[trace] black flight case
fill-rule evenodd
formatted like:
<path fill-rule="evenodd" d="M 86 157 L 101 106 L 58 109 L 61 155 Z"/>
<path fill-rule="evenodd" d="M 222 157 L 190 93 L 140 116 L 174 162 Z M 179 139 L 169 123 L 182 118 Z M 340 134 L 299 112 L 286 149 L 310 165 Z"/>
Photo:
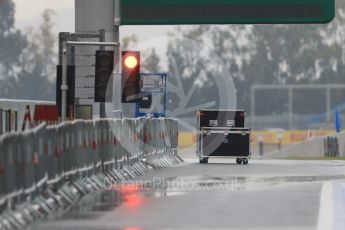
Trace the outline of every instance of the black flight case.
<path fill-rule="evenodd" d="M 234 158 L 236 159 L 237 164 L 248 164 L 251 154 L 250 146 L 251 136 L 251 129 L 245 127 L 245 122 L 246 112 L 243 110 L 199 110 L 197 113 L 198 130 L 197 128 L 197 156 L 202 164 L 207 164 L 209 158 L 215 158 L 219 157 Z"/>

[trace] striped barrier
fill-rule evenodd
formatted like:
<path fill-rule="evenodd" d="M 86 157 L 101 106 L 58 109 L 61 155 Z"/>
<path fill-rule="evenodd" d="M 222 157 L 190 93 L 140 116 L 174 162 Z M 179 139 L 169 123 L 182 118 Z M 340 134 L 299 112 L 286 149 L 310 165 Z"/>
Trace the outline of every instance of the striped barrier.
<path fill-rule="evenodd" d="M 158 169 L 172 166 L 183 161 L 177 156 L 178 144 L 178 120 L 164 118 L 154 119 L 144 118 L 126 119 L 108 119 L 93 121 L 78 121 L 62 123 L 56 126 L 49 126 L 42 124 L 34 129 L 19 133 L 9 133 L 0 137 L 0 229 L 11 229 L 20 228 L 26 225 L 26 220 L 39 218 L 52 212 L 58 207 L 73 204 L 82 196 L 95 190 L 104 189 L 105 181 L 113 183 L 132 179 L 143 174 L 151 169 Z"/>

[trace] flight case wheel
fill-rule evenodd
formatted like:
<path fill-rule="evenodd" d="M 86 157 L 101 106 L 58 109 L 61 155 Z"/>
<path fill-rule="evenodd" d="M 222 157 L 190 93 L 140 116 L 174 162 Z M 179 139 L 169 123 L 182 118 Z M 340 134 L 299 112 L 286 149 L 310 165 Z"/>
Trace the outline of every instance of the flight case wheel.
<path fill-rule="evenodd" d="M 249 163 L 249 160 L 245 158 L 243 160 L 243 164 L 246 165 Z"/>
<path fill-rule="evenodd" d="M 208 162 L 208 158 L 203 158 L 199 160 L 201 164 L 207 164 Z"/>
<path fill-rule="evenodd" d="M 239 166 L 240 165 L 243 163 L 242 159 L 238 158 L 237 157 L 236 162 Z"/>

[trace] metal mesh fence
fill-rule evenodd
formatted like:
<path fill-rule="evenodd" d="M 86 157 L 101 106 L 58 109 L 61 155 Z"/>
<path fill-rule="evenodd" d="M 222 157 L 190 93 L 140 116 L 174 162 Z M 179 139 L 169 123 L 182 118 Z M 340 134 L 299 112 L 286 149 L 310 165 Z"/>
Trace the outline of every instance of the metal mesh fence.
<path fill-rule="evenodd" d="M 141 93 L 150 95 L 151 99 L 151 103 L 146 106 L 141 106 L 137 107 L 137 116 L 149 115 L 156 115 L 165 116 L 166 110 L 166 90 L 167 76 L 164 74 L 151 74 L 141 73 Z M 141 103 L 143 105 L 145 104 L 145 98 L 149 99 L 148 97 L 144 97 Z"/>
<path fill-rule="evenodd" d="M 141 76 L 142 80 L 142 91 L 152 93 L 152 103 L 150 108 L 142 109 L 142 112 L 149 113 L 161 113 L 165 112 L 165 93 L 166 79 L 165 75 L 157 74 L 144 74 Z"/>
<path fill-rule="evenodd" d="M 95 56 L 96 50 L 102 49 L 101 47 L 91 46 L 71 46 L 69 51 L 68 64 L 75 66 L 75 97 L 79 104 L 85 105 L 86 104 L 95 106 L 94 101 L 94 95 L 95 73 Z M 62 47 L 64 41 L 72 41 L 95 42 L 100 42 L 104 41 L 105 33 L 104 29 L 97 32 L 90 32 L 68 33 L 60 33 L 59 42 L 59 64 L 62 65 Z"/>
<path fill-rule="evenodd" d="M 75 90 L 77 99 L 78 98 L 81 100 L 89 100 L 92 104 L 94 97 L 95 69 L 95 53 L 98 47 L 94 47 L 76 46 L 74 49 L 74 58 L 75 58 L 74 62 L 76 69 L 76 83 L 75 81 L 76 86 Z M 98 41 L 98 38 L 80 38 L 75 41 Z"/>

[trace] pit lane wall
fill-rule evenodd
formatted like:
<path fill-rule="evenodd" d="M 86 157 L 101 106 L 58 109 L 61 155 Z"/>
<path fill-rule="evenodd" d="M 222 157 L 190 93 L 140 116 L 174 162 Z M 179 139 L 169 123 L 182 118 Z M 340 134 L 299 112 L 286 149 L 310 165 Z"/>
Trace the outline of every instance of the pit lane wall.
<path fill-rule="evenodd" d="M 309 140 L 304 141 L 299 143 L 293 144 L 281 150 L 274 151 L 267 153 L 265 153 L 263 157 L 266 158 L 282 159 L 291 158 L 320 158 L 325 157 L 325 152 L 327 152 L 325 142 L 326 136 L 322 137 L 315 137 Z M 338 147 L 339 157 L 345 157 L 345 132 L 344 132 L 330 136 L 337 136 L 338 143 Z"/>
<path fill-rule="evenodd" d="M 26 111 L 26 108 L 29 107 L 32 118 L 35 111 L 35 106 L 38 105 L 55 105 L 55 102 L 49 101 L 40 101 L 22 100 L 2 99 L 0 99 L 0 109 L 4 109 L 15 110 L 18 112 L 17 122 L 19 130 L 22 127 Z"/>
<path fill-rule="evenodd" d="M 297 130 L 293 131 L 252 131 L 252 145 L 257 145 L 260 139 L 262 140 L 264 145 L 273 145 L 277 144 L 281 142 L 282 146 L 284 146 L 298 143 L 303 142 L 315 137 L 322 137 L 334 134 L 334 131 L 326 130 L 311 131 L 303 130 Z M 196 139 L 195 132 L 179 132 L 179 147 L 186 147 L 194 145 L 196 143 Z"/>

